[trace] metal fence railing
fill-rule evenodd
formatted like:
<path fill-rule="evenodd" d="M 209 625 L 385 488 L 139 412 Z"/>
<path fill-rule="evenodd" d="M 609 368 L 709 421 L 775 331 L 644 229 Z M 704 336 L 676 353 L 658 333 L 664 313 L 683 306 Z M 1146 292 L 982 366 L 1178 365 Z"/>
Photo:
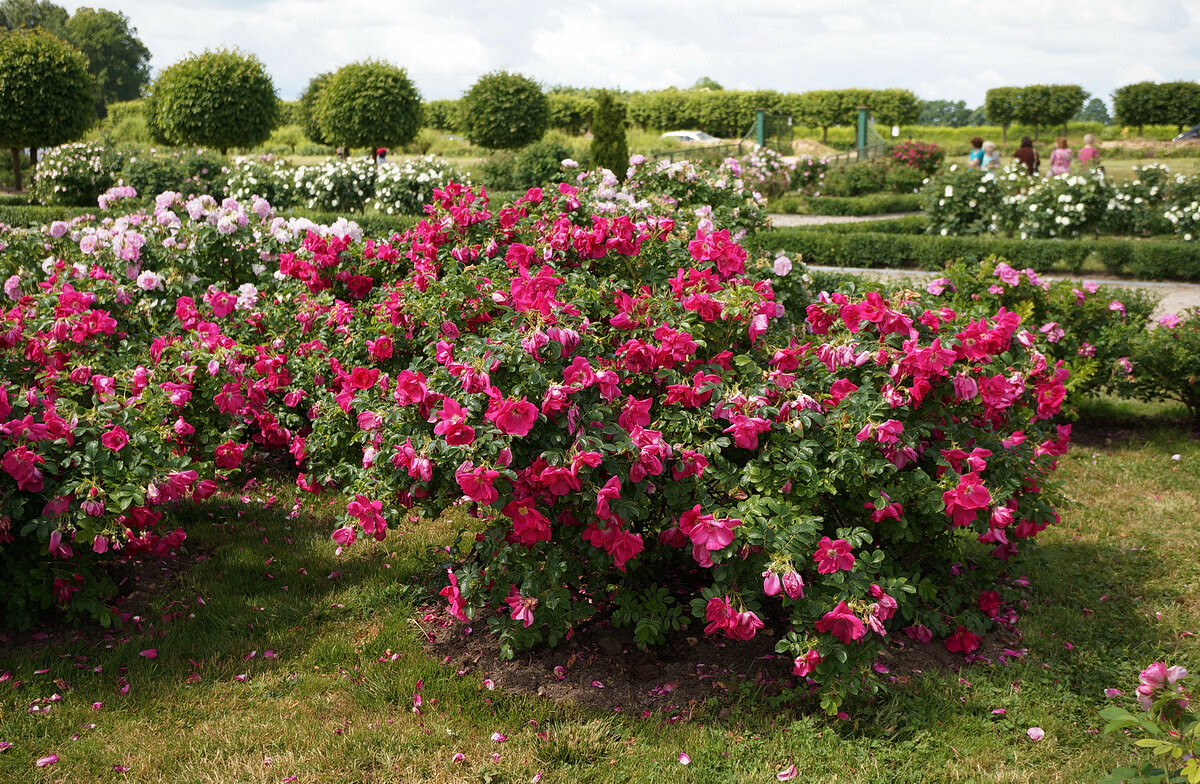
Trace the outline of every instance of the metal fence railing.
<path fill-rule="evenodd" d="M 843 166 L 855 163 L 867 161 L 882 157 L 887 154 L 889 145 L 885 143 L 879 143 L 866 146 L 861 149 L 852 150 L 829 157 L 825 159 L 830 166 Z"/>

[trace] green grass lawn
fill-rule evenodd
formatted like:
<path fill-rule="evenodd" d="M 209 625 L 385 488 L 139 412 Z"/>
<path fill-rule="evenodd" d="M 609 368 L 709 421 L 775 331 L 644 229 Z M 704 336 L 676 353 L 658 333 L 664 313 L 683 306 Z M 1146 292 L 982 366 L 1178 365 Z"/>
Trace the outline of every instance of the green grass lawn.
<path fill-rule="evenodd" d="M 1012 570 L 1031 581 L 1020 623 L 1027 656 L 1013 663 L 922 675 L 849 708 L 848 720 L 825 718 L 810 704 L 779 706 L 752 688 L 735 689 L 684 709 L 681 722 L 587 709 L 483 687 L 481 670 L 461 675 L 424 653 L 415 614 L 436 578 L 437 548 L 454 536 L 455 520 L 409 521 L 380 546 L 356 546 L 339 558 L 329 537 L 340 502 L 327 497 L 312 512 L 290 517 L 294 494 L 283 484 L 266 483 L 185 511 L 189 554 L 170 566 L 175 578 L 147 566 L 133 600 L 138 616 L 112 635 L 57 629 L 49 639 L 30 643 L 25 635 L 0 648 L 0 740 L 14 745 L 0 755 L 0 782 L 526 782 L 544 771 L 543 782 L 766 782 L 793 761 L 803 782 L 1092 782 L 1131 757 L 1128 739 L 1099 734 L 1105 687 L 1121 688 L 1120 704 L 1131 705 L 1138 670 L 1157 658 L 1197 666 L 1200 568 L 1200 443 L 1187 437 L 1180 409 L 1124 404 L 1090 405 L 1060 472 L 1073 503 Z M 1033 744 L 1025 734 L 1032 725 L 1045 729 L 1045 740 Z M 37 770 L 33 761 L 54 752 L 59 763 Z"/>

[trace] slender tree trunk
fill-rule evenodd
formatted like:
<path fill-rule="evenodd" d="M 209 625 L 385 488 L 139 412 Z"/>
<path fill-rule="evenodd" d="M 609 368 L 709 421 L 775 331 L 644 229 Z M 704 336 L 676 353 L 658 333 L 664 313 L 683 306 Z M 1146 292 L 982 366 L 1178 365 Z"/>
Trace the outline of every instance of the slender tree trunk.
<path fill-rule="evenodd" d="M 29 149 L 29 154 L 31 162 L 31 171 L 35 169 L 37 164 L 38 158 L 38 147 L 31 146 Z"/>
<path fill-rule="evenodd" d="M 15 187 L 18 191 L 22 190 L 22 183 L 20 163 L 20 149 L 15 147 L 11 148 L 12 162 L 15 181 Z"/>
<path fill-rule="evenodd" d="M 1007 122 L 1002 125 L 1002 146 L 1006 148 L 1007 142 L 1007 130 L 1009 126 Z"/>

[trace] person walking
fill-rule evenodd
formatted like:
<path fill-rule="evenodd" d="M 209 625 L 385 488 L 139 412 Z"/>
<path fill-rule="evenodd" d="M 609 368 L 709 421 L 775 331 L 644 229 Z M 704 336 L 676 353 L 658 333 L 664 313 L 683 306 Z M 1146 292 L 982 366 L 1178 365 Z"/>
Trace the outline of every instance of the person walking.
<path fill-rule="evenodd" d="M 1021 139 L 1020 147 L 1013 153 L 1013 159 L 1025 167 L 1028 174 L 1031 176 L 1038 175 L 1040 166 L 1040 157 L 1037 152 L 1033 147 L 1033 142 L 1030 137 L 1026 136 Z"/>
<path fill-rule="evenodd" d="M 1083 137 L 1083 145 L 1077 155 L 1077 160 L 1084 169 L 1099 168 L 1099 150 L 1096 146 L 1096 139 L 1094 135 L 1089 133 Z"/>
<path fill-rule="evenodd" d="M 1072 153 L 1068 146 L 1068 139 L 1065 137 L 1059 137 L 1056 142 L 1056 147 L 1052 152 L 1050 156 L 1050 165 L 1049 176 L 1060 176 L 1069 174 L 1071 166 L 1072 157 Z"/>
<path fill-rule="evenodd" d="M 994 171 L 1000 168 L 1000 155 L 996 150 L 996 146 L 994 142 L 990 141 L 984 141 L 982 147 L 983 155 L 981 167 L 985 170 Z"/>

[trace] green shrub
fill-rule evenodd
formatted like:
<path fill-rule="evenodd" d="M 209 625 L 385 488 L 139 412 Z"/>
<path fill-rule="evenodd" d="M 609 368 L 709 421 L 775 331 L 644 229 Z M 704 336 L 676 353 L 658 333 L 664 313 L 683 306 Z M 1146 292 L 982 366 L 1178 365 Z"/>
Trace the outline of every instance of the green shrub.
<path fill-rule="evenodd" d="M 62 144 L 78 138 L 95 121 L 95 107 L 98 97 L 94 81 L 87 69 L 87 60 L 78 50 L 53 35 L 36 28 L 0 33 L 0 148 L 39 148 Z M 20 169 L 14 172 L 17 188 L 21 188 Z"/>
<path fill-rule="evenodd" d="M 454 132 L 461 129 L 462 121 L 461 114 L 462 108 L 460 99 L 442 99 L 440 100 L 427 101 L 423 103 L 423 124 L 425 128 Z"/>
<path fill-rule="evenodd" d="M 547 96 L 549 111 L 549 127 L 573 135 L 583 135 L 590 126 L 595 134 L 594 117 L 599 105 L 599 95 L 608 91 L 601 91 L 595 99 L 578 93 L 553 93 Z M 622 130 L 624 130 L 624 112 L 622 112 Z"/>
<path fill-rule="evenodd" d="M 491 190 L 503 190 L 514 191 L 520 189 L 516 176 L 516 155 L 509 150 L 498 150 L 486 158 L 479 167 L 479 178 L 484 186 Z"/>
<path fill-rule="evenodd" d="M 320 91 L 332 76 L 332 72 L 325 72 L 312 77 L 297 103 L 295 112 L 296 120 L 301 126 L 307 138 L 320 145 L 332 146 L 325 137 L 318 120 L 316 108 Z"/>
<path fill-rule="evenodd" d="M 1174 400 L 1186 405 L 1196 425 L 1200 425 L 1200 308 L 1193 307 L 1179 314 L 1167 314 L 1160 318 L 1157 325 L 1142 336 L 1132 353 L 1128 376 L 1124 380 L 1120 390 L 1125 394 L 1144 400 Z"/>
<path fill-rule="evenodd" d="M 513 175 L 518 190 L 560 182 L 564 180 L 561 162 L 571 156 L 571 150 L 556 140 L 544 139 L 527 146 L 520 151 L 515 158 Z"/>
<path fill-rule="evenodd" d="M 463 97 L 462 123 L 465 134 L 473 144 L 491 149 L 515 149 L 524 147 L 540 139 L 547 129 L 549 121 L 549 103 L 539 84 L 523 75 L 499 71 L 484 74 Z"/>
<path fill-rule="evenodd" d="M 146 101 L 146 113 L 151 134 L 161 143 L 175 145 L 193 145 L 217 148 L 224 154 L 231 147 L 254 147 L 269 138 L 278 118 L 278 101 L 273 83 L 263 64 L 254 56 L 226 50 L 216 50 L 193 55 L 165 69 L 156 80 Z"/>
<path fill-rule="evenodd" d="M 590 150 L 591 166 L 608 169 L 619 178 L 623 178 L 628 167 L 629 155 L 626 131 L 626 106 L 608 91 L 600 91 L 594 102 L 594 113 L 591 118 L 593 138 Z"/>
<path fill-rule="evenodd" d="M 315 114 L 323 137 L 328 143 L 348 148 L 357 147 L 401 147 L 414 139 L 421 126 L 421 96 L 404 69 L 382 62 L 369 60 L 347 65 L 338 70 L 320 88 L 316 101 Z"/>
<path fill-rule="evenodd" d="M 225 193 L 228 181 L 228 159 L 209 151 L 199 149 L 195 150 L 153 150 L 143 151 L 129 156 L 119 175 L 122 182 L 135 188 L 139 196 L 148 198 L 167 191 L 179 192 L 186 196 L 205 194 L 220 196 Z"/>

